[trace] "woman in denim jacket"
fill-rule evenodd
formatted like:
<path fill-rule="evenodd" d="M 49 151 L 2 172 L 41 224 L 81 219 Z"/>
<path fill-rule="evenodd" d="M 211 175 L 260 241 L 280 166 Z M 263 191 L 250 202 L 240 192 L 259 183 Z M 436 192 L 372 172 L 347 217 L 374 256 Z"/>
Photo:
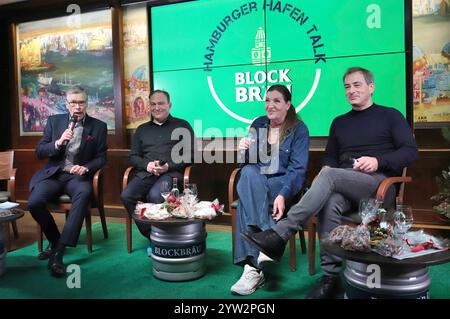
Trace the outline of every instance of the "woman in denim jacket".
<path fill-rule="evenodd" d="M 284 215 L 286 207 L 301 189 L 305 181 L 308 161 L 309 139 L 308 129 L 302 121 L 298 118 L 291 100 L 291 94 L 285 85 L 273 85 L 267 90 L 265 106 L 266 115 L 256 118 L 250 127 L 249 136 L 241 139 L 239 143 L 238 160 L 243 163 L 237 189 L 239 197 L 237 211 L 236 234 L 243 232 L 265 230 L 274 225 Z M 262 269 L 262 263 L 271 260 L 256 249 L 245 242 L 240 236 L 236 236 L 235 247 L 234 263 L 244 267 L 243 275 L 231 288 L 232 294 L 248 295 L 264 285 L 264 275 Z"/>

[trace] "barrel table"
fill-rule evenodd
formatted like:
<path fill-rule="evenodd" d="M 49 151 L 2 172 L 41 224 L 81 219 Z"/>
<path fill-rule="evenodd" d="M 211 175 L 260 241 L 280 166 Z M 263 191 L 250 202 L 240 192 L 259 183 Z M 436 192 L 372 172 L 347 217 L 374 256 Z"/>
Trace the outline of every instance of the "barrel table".
<path fill-rule="evenodd" d="M 320 247 L 330 254 L 340 257 L 346 260 L 346 268 L 344 274 L 346 284 L 345 293 L 345 297 L 349 299 L 385 299 L 389 298 L 396 299 L 429 299 L 429 293 L 430 279 L 427 267 L 445 263 L 450 261 L 450 250 L 441 251 L 426 255 L 400 260 L 389 257 L 385 257 L 373 252 L 358 252 L 348 251 L 344 249 L 338 244 L 323 243 Z M 381 281 L 377 284 L 375 277 L 378 268 Z"/>
<path fill-rule="evenodd" d="M 192 219 L 170 218 L 163 220 L 151 220 L 145 217 L 134 214 L 133 218 L 142 222 L 152 224 L 150 237 L 152 244 L 152 259 L 153 275 L 160 280 L 169 281 L 185 281 L 192 280 L 202 277 L 206 272 L 206 237 L 207 235 L 204 221 L 199 219 Z"/>

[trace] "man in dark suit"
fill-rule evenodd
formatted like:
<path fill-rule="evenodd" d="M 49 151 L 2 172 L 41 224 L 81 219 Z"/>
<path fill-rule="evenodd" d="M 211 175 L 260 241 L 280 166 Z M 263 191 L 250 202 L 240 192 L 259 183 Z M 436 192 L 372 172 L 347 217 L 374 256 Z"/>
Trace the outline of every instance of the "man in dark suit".
<path fill-rule="evenodd" d="M 48 268 L 51 274 L 58 277 L 64 276 L 66 272 L 63 262 L 63 255 L 65 246 L 76 246 L 85 215 L 88 211 L 92 194 L 92 178 L 96 171 L 105 165 L 107 146 L 106 142 L 107 134 L 107 128 L 106 123 L 86 115 L 87 103 L 87 94 L 82 87 L 77 86 L 68 90 L 66 94 L 69 114 L 54 115 L 49 117 L 43 136 L 36 148 L 36 155 L 39 160 L 47 158 L 49 162 L 31 178 L 29 187 L 31 192 L 27 207 L 33 217 L 40 225 L 49 242 L 47 249 L 39 254 L 38 259 L 49 259 Z M 47 203 L 55 200 L 64 192 L 71 197 L 72 205 L 62 232 L 60 233 L 54 220 L 47 208 Z"/>

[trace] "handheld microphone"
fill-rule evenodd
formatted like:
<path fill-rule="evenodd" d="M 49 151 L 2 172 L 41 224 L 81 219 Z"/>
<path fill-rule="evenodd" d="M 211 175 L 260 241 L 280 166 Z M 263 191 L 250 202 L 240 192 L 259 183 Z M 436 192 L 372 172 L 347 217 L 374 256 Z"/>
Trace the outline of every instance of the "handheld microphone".
<path fill-rule="evenodd" d="M 167 162 L 168 161 L 160 160 L 159 162 L 159 166 L 164 166 Z"/>
<path fill-rule="evenodd" d="M 74 129 L 78 119 L 76 115 L 72 115 L 69 122 L 68 129 L 69 129 L 73 132 Z M 62 146 L 66 146 L 68 142 L 68 140 L 64 140 L 62 144 Z"/>
<path fill-rule="evenodd" d="M 349 165 L 353 165 L 356 161 L 357 160 L 348 153 L 345 153 L 341 155 L 340 158 L 341 163 Z"/>

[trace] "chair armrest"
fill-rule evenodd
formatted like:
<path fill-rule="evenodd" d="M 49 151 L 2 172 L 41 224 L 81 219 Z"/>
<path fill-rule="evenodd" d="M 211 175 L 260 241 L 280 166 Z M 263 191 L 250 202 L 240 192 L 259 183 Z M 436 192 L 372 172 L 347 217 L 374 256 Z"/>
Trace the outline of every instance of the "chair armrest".
<path fill-rule="evenodd" d="M 15 187 L 16 173 L 17 169 L 15 168 L 13 168 L 10 174 L 9 181 L 8 179 L 7 189 L 10 194 L 10 201 L 15 202 Z"/>
<path fill-rule="evenodd" d="M 383 180 L 379 186 L 377 191 L 376 198 L 384 198 L 385 195 L 390 186 L 397 183 L 402 183 L 411 182 L 413 178 L 406 176 L 402 177 L 389 177 Z"/>
<path fill-rule="evenodd" d="M 103 168 L 101 168 L 95 172 L 93 179 L 93 191 L 96 202 L 98 202 L 102 200 L 103 199 L 99 197 L 103 195 L 103 191 L 102 187 L 103 183 L 102 184 L 103 176 Z"/>
<path fill-rule="evenodd" d="M 237 180 L 237 175 L 238 175 L 241 169 L 242 168 L 235 168 L 232 172 L 229 179 L 228 188 L 228 204 L 229 204 L 228 208 L 231 213 L 232 202 L 233 204 L 234 198 L 234 191 L 235 187 L 234 186 L 236 178 Z"/>
<path fill-rule="evenodd" d="M 123 176 L 122 183 L 122 190 L 123 192 L 126 188 L 129 182 L 129 177 L 130 177 L 132 172 L 134 169 L 134 167 L 133 166 L 129 166 L 126 170 Z"/>
<path fill-rule="evenodd" d="M 190 174 L 192 166 L 187 166 L 184 171 L 184 173 L 183 182 L 187 180 L 188 181 L 190 181 Z"/>

